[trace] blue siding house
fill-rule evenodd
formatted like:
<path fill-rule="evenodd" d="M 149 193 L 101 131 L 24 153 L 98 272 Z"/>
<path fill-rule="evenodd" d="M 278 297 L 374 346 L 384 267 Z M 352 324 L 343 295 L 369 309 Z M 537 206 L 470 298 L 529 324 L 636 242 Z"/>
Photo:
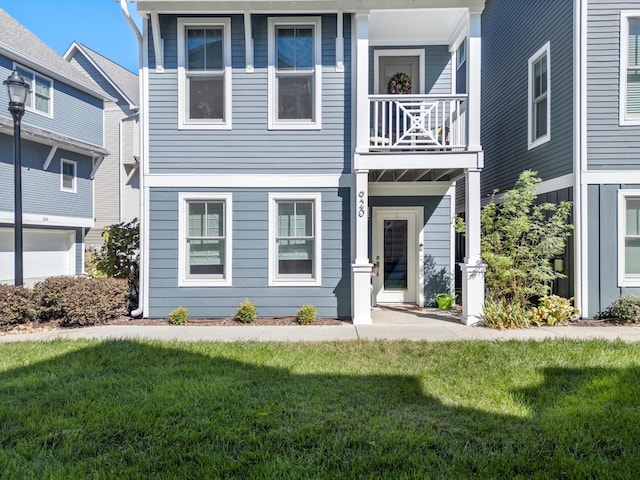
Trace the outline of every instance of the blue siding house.
<path fill-rule="evenodd" d="M 594 317 L 624 293 L 640 294 L 640 65 L 640 2 L 615 0 L 578 0 L 513 2 L 506 0 L 487 0 L 482 19 L 483 38 L 482 71 L 482 138 L 486 161 L 482 176 L 482 196 L 497 188 L 503 190 L 512 186 L 521 170 L 530 169 L 538 171 L 542 181 L 539 187 L 540 198 L 545 201 L 569 200 L 573 202 L 574 235 L 564 254 L 556 264 L 568 276 L 553 286 L 557 293 L 573 298 L 584 316 Z"/>
<path fill-rule="evenodd" d="M 92 177 L 101 160 L 108 152 L 103 146 L 103 104 L 108 95 L 90 79 L 84 76 L 4 11 L 0 9 L 0 78 L 6 79 L 15 69 L 30 85 L 25 114 L 22 120 L 22 168 L 24 267 L 24 279 L 27 284 L 51 275 L 79 274 L 84 271 L 84 232 L 94 224 Z M 12 284 L 14 273 L 14 197 L 13 120 L 8 108 L 8 95 L 5 87 L 0 92 L 0 282 Z"/>
<path fill-rule="evenodd" d="M 141 133 L 142 245 L 141 310 L 145 317 L 164 317 L 179 305 L 187 307 L 192 317 L 228 317 L 247 296 L 256 304 L 260 316 L 293 316 L 303 303 L 316 304 L 319 316 L 349 318 L 359 324 L 371 323 L 371 307 L 386 304 L 430 305 L 437 293 L 453 291 L 453 228 L 456 182 L 465 179 L 467 212 L 467 256 L 463 263 L 463 321 L 471 325 L 481 320 L 484 284 L 479 248 L 480 174 L 485 160 L 480 140 L 480 80 L 482 0 L 310 1 L 305 0 L 193 1 L 141 0 L 136 3 L 143 20 L 141 39 L 142 64 Z M 120 3 L 127 18 L 126 2 Z"/>

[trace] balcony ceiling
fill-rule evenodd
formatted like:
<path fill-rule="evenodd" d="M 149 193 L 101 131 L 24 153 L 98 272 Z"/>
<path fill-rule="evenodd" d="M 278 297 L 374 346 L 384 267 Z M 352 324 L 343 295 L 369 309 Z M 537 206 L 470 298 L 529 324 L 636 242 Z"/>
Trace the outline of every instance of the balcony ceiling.
<path fill-rule="evenodd" d="M 370 13 L 369 29 L 370 43 L 375 46 L 386 45 L 392 46 L 405 45 L 448 45 L 455 40 L 454 34 L 467 18 L 468 13 L 467 9 L 446 9 L 415 10 L 375 10 Z"/>
<path fill-rule="evenodd" d="M 408 183 L 441 181 L 442 182 L 451 182 L 464 175 L 464 169 L 456 168 L 449 168 L 445 169 L 431 169 L 401 170 L 397 169 L 379 170 L 370 171 L 368 177 L 369 182 L 404 182 Z"/>

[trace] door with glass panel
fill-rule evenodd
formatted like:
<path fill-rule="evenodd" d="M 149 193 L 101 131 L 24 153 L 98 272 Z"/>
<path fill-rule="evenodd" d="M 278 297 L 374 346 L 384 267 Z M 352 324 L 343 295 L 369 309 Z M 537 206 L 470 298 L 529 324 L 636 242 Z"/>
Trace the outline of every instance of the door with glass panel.
<path fill-rule="evenodd" d="M 375 304 L 406 303 L 417 303 L 416 287 L 418 283 L 417 255 L 418 233 L 417 235 L 418 215 L 417 210 L 402 210 L 379 207 L 374 209 L 373 224 L 373 243 L 374 261 L 377 275 L 373 277 L 374 299 Z"/>

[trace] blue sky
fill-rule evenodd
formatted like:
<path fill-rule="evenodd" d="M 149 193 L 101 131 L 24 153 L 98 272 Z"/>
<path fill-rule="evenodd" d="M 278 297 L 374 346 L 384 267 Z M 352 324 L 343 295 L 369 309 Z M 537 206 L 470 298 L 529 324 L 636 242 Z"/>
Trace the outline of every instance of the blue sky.
<path fill-rule="evenodd" d="M 120 5 L 113 0 L 0 0 L 0 7 L 61 55 L 66 51 L 73 41 L 78 41 L 124 67 L 137 73 L 138 69 L 138 49 L 136 37 L 121 13 Z M 129 10 L 141 31 L 141 22 L 136 10 L 136 3 L 128 3 Z"/>

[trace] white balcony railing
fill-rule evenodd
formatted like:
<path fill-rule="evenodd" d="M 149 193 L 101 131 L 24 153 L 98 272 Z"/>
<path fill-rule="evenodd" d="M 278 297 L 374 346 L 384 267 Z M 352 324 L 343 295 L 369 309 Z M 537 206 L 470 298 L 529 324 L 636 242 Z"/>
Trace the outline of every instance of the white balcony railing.
<path fill-rule="evenodd" d="M 468 146 L 466 122 L 466 110 L 467 95 L 370 95 L 370 141 L 369 150 L 373 152 L 415 151 L 466 151 Z"/>

